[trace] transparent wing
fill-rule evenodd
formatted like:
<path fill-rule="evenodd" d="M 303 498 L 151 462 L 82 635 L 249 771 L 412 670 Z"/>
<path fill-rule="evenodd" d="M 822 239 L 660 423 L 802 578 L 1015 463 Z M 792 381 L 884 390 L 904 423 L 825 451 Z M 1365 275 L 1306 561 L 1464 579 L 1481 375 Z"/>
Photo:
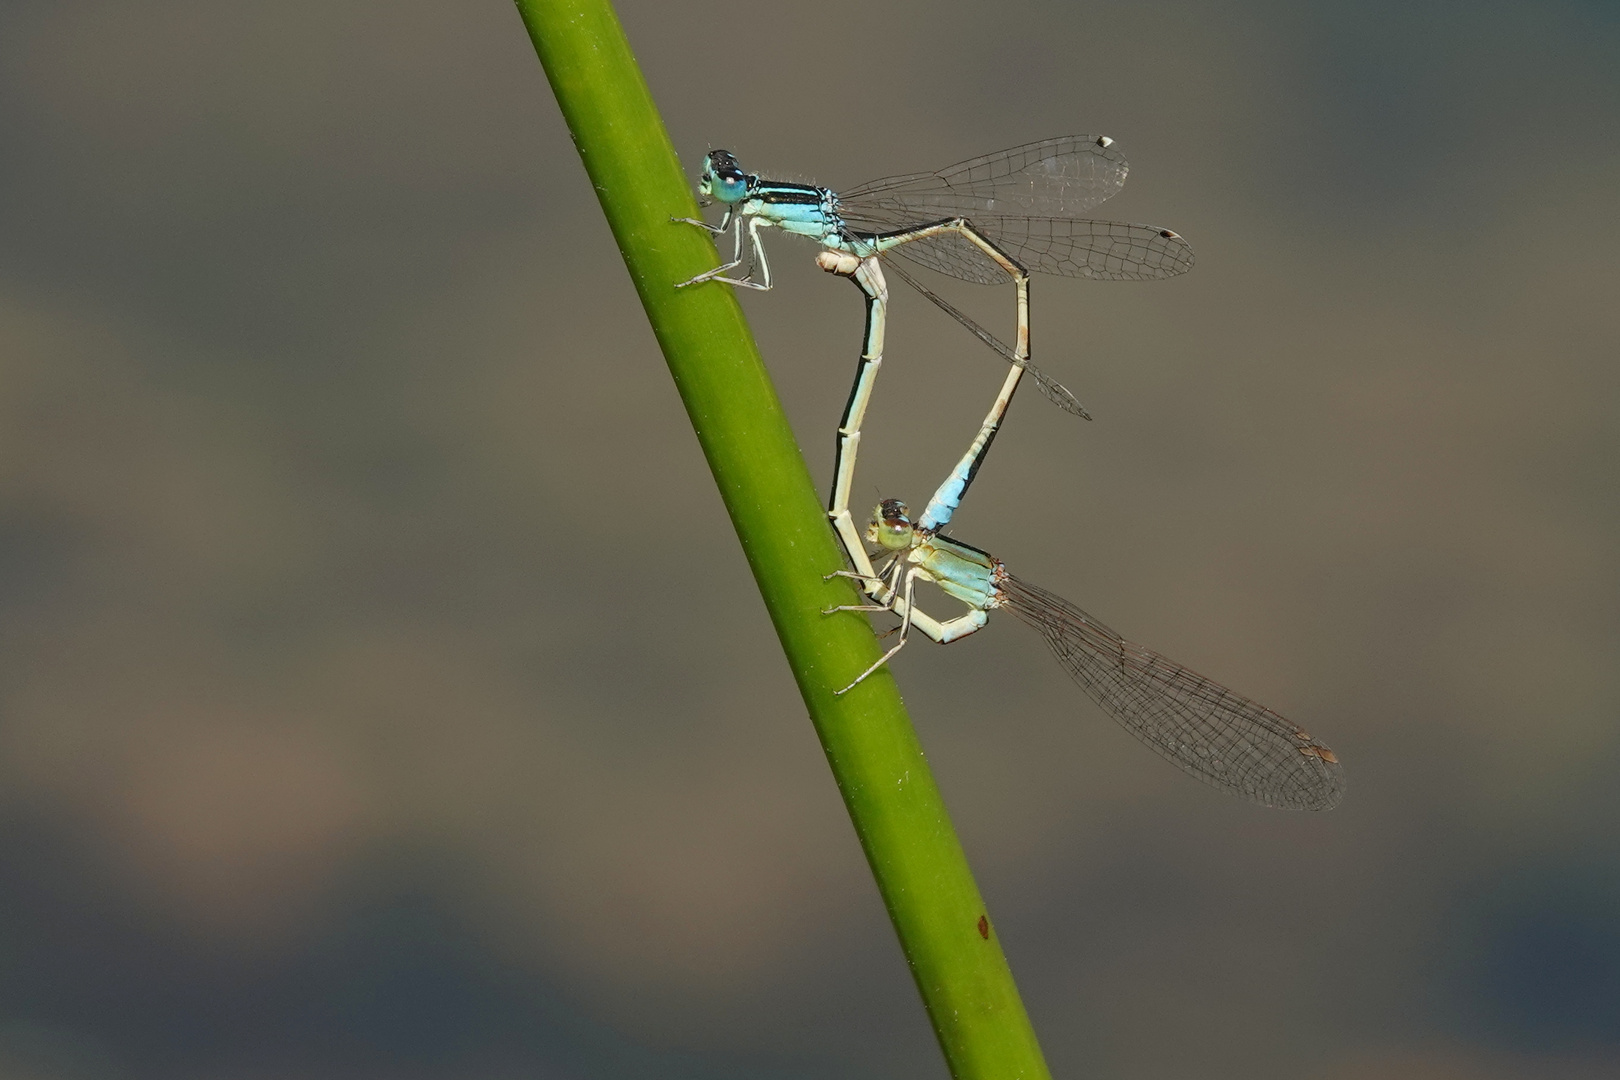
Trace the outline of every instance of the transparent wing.
<path fill-rule="evenodd" d="M 1177 233 L 1157 226 L 1093 220 L 1022 217 L 974 217 L 970 224 L 1029 271 L 1063 276 L 1110 280 L 1165 279 L 1188 271 L 1194 264 L 1193 248 Z M 982 284 L 1002 284 L 1011 278 L 976 246 L 955 232 L 920 239 L 892 249 L 892 253 L 951 277 Z"/>
<path fill-rule="evenodd" d="M 1105 136 L 1077 135 L 1045 140 L 971 159 L 935 172 L 890 177 L 839 193 L 840 217 L 853 232 L 890 233 L 942 219 L 964 217 L 1005 252 L 1030 270 L 1058 275 L 1106 279 L 1142 279 L 1175 276 L 1193 264 L 1192 248 L 1174 232 L 1153 226 L 1088 220 L 1077 217 L 1119 191 L 1129 170 L 1123 155 Z M 975 246 L 954 233 L 922 239 L 894 250 L 913 262 L 961 280 L 986 284 L 1005 283 L 1008 276 Z"/>
<path fill-rule="evenodd" d="M 1190 244 L 1173 231 L 1150 225 L 1076 219 L 1028 218 L 1005 217 L 973 220 L 973 224 L 1029 270 L 1063 276 L 1116 280 L 1167 278 L 1188 271 L 1195 261 Z M 897 251 L 915 259 L 908 244 Z"/>
<path fill-rule="evenodd" d="M 1286 718 L 1122 637 L 1063 599 L 1009 575 L 1001 587 L 1005 607 L 1041 633 L 1056 656 L 1086 693 L 1130 732 L 1185 771 L 1217 788 L 1266 806 L 1310 810 L 1327 810 L 1339 802 L 1346 788 L 1343 769 L 1332 752 Z"/>
<path fill-rule="evenodd" d="M 1123 154 L 1105 136 L 1079 135 L 1049 139 L 973 158 L 937 171 L 888 177 L 839 193 L 844 208 L 918 209 L 924 220 L 945 217 L 1019 213 L 1051 217 L 1072 217 L 1088 211 L 1119 191 L 1129 170 Z"/>

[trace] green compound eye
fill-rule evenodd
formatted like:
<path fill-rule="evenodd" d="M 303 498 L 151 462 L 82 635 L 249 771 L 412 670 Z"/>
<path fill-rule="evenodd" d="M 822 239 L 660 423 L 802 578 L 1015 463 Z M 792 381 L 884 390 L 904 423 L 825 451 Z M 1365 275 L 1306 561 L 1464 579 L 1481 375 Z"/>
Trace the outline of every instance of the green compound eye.
<path fill-rule="evenodd" d="M 907 508 L 903 502 L 891 499 L 883 502 L 874 508 L 869 537 L 887 550 L 895 551 L 904 550 L 912 545 L 916 528 L 907 516 Z"/>
<path fill-rule="evenodd" d="M 910 546 L 915 531 L 910 524 L 885 523 L 878 527 L 878 541 L 886 550 L 902 550 Z"/>

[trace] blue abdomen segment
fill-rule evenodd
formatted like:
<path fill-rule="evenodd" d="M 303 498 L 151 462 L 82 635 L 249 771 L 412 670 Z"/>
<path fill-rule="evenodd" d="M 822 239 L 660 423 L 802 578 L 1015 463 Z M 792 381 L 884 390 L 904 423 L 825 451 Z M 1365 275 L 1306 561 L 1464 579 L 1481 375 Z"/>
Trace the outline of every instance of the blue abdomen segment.
<path fill-rule="evenodd" d="M 917 522 L 917 527 L 924 532 L 935 532 L 947 524 L 958 507 L 976 471 L 979 457 L 971 456 L 959 463 L 932 497 Z"/>

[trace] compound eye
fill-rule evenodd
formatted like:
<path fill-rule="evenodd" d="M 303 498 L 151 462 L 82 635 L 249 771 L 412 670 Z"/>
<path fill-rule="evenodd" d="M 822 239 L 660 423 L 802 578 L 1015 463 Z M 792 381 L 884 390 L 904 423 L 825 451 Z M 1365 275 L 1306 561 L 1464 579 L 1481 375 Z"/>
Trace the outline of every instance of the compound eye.
<path fill-rule="evenodd" d="M 715 198 L 724 203 L 733 203 L 741 200 L 746 196 L 751 178 L 743 171 L 734 155 L 724 150 L 715 150 L 710 152 L 705 173 L 711 179 L 710 186 Z"/>

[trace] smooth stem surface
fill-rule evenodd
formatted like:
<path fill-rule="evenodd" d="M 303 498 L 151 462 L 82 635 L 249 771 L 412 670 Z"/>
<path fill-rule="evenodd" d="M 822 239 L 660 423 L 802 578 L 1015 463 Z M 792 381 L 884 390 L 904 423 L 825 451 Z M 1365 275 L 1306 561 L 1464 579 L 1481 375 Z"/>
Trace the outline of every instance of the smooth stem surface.
<path fill-rule="evenodd" d="M 698 214 L 692 191 L 608 0 L 516 0 L 698 436 L 876 879 L 953 1075 L 960 1080 L 1047 1080 L 1049 1074 L 961 848 L 890 673 L 881 671 L 841 698 L 833 694 L 880 655 L 866 618 L 857 614 L 822 616 L 821 609 L 856 600 L 847 580 L 822 578 L 843 565 L 819 498 L 732 290 L 722 283 L 678 290 L 672 285 L 718 264 L 715 247 L 702 231 L 669 220 Z M 859 318 L 851 296 L 851 344 L 858 340 Z M 844 358 L 829 358 L 829 377 L 848 368 Z"/>

